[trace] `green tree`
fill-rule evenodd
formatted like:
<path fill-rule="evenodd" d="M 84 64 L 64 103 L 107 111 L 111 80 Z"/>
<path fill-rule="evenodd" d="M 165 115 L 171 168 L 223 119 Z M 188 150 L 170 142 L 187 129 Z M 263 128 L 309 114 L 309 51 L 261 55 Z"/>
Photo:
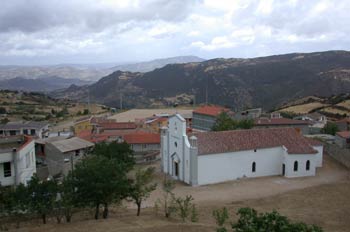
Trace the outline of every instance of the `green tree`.
<path fill-rule="evenodd" d="M 339 131 L 338 126 L 334 123 L 330 122 L 326 122 L 328 123 L 323 127 L 325 128 L 322 128 L 321 132 L 327 134 L 335 135 L 337 131 L 338 132 Z"/>
<path fill-rule="evenodd" d="M 219 114 L 214 125 L 213 126 L 212 130 L 215 131 L 221 131 L 232 130 L 236 129 L 236 124 L 234 120 L 229 116 L 227 112 L 223 112 Z"/>
<path fill-rule="evenodd" d="M 254 120 L 252 119 L 246 119 L 235 121 L 237 120 L 232 119 L 228 113 L 224 112 L 223 112 L 219 114 L 214 125 L 213 126 L 212 130 L 215 131 L 223 131 L 241 129 L 251 129 L 254 125 Z"/>
<path fill-rule="evenodd" d="M 218 232 L 227 232 L 227 230 L 225 226 L 225 224 L 229 218 L 229 214 L 227 209 L 225 206 L 224 208 L 215 210 L 213 212 L 213 216 L 215 220 L 218 227 L 216 230 Z"/>
<path fill-rule="evenodd" d="M 42 217 L 43 223 L 44 224 L 46 224 L 47 215 L 53 210 L 55 201 L 57 196 L 57 185 L 56 181 L 52 180 L 44 181 L 40 181 L 38 177 L 37 176 L 33 176 L 31 180 L 29 182 L 27 187 L 29 196 L 29 208 L 32 212 L 36 213 Z"/>
<path fill-rule="evenodd" d="M 184 197 L 185 198 L 179 197 L 175 198 L 175 202 L 177 209 L 179 215 L 183 222 L 185 222 L 188 217 L 190 216 L 191 210 L 193 204 L 193 200 L 194 200 L 192 196 L 191 195 Z"/>
<path fill-rule="evenodd" d="M 318 227 L 313 225 L 309 226 L 304 223 L 293 223 L 286 217 L 281 215 L 276 211 L 258 214 L 257 211 L 251 208 L 242 208 L 238 210 L 239 218 L 237 222 L 232 224 L 233 231 L 240 232 L 257 232 L 261 231 L 278 232 L 322 232 L 323 230 Z"/>
<path fill-rule="evenodd" d="M 92 154 L 96 156 L 101 156 L 105 157 L 109 159 L 115 159 L 121 164 L 125 166 L 126 170 L 127 171 L 131 170 L 133 167 L 135 163 L 134 157 L 134 153 L 129 144 L 125 143 L 119 143 L 115 142 L 107 143 L 103 142 L 95 145 L 94 150 L 93 148 Z"/>
<path fill-rule="evenodd" d="M 60 218 L 65 217 L 67 223 L 71 222 L 71 219 L 73 215 L 73 210 L 76 204 L 77 199 L 76 198 L 75 188 L 76 188 L 72 173 L 71 171 L 63 180 L 61 184 L 58 187 L 59 197 L 60 198 L 56 200 L 55 208 L 57 213 L 56 214 L 58 218 L 58 223 L 60 222 Z"/>
<path fill-rule="evenodd" d="M 80 206 L 95 207 L 95 219 L 99 219 L 99 209 L 102 204 L 104 208 L 103 218 L 108 218 L 109 209 L 109 205 L 113 203 L 120 203 L 122 199 L 126 198 L 128 195 L 129 182 L 127 178 L 127 174 L 128 170 L 126 165 L 120 162 L 116 159 L 109 159 L 101 155 L 99 156 L 91 156 L 86 158 L 76 165 L 74 172 L 74 178 L 76 189 L 75 195 L 79 201 L 77 202 Z"/>
<path fill-rule="evenodd" d="M 165 217 L 169 218 L 170 217 L 172 213 L 176 211 L 175 203 L 174 200 L 175 196 L 173 192 L 173 191 L 175 187 L 175 182 L 172 180 L 166 178 L 166 175 L 162 184 L 163 195 L 163 199 L 159 201 L 163 206 Z"/>
<path fill-rule="evenodd" d="M 236 123 L 236 128 L 234 129 L 251 129 L 254 125 L 254 120 L 252 119 L 245 119 L 241 120 L 237 122 Z"/>
<path fill-rule="evenodd" d="M 130 185 L 130 196 L 133 200 L 137 206 L 137 216 L 141 215 L 140 214 L 141 206 L 143 200 L 147 199 L 150 195 L 150 193 L 156 189 L 157 184 L 152 182 L 154 178 L 155 167 L 149 167 L 149 168 L 142 170 L 144 169 L 139 169 L 137 170 L 133 179 Z"/>
<path fill-rule="evenodd" d="M 83 111 L 83 115 L 88 115 L 89 114 L 89 110 L 88 109 L 84 109 Z"/>

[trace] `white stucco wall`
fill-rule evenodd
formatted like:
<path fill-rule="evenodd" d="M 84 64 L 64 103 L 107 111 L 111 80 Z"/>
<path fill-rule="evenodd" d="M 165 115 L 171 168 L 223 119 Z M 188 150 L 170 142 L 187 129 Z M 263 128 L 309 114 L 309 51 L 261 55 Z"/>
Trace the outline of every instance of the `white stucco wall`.
<path fill-rule="evenodd" d="M 282 147 L 278 147 L 274 148 L 258 149 L 254 152 L 253 150 L 225 153 L 210 155 L 198 155 L 198 184 L 200 185 L 209 184 L 227 181 L 245 177 L 269 176 L 274 175 L 281 175 L 282 171 L 283 155 L 284 151 Z M 256 171 L 252 173 L 252 163 L 256 162 Z"/>
<path fill-rule="evenodd" d="M 294 154 L 289 154 L 285 156 L 285 176 L 288 177 L 297 177 L 310 176 L 314 176 L 316 172 L 316 155 L 314 154 L 298 154 L 292 155 Z M 297 161 L 298 163 L 298 170 L 294 172 L 294 162 Z M 310 163 L 310 169 L 306 171 L 306 163 L 309 159 Z"/>
<path fill-rule="evenodd" d="M 0 156 L 0 182 L 2 186 L 7 186 L 14 185 L 15 183 L 15 176 L 14 169 L 13 158 L 12 153 L 1 153 Z M 4 169 L 3 164 L 7 162 L 11 162 L 11 171 L 12 175 L 9 177 L 5 177 L 4 174 Z"/>
<path fill-rule="evenodd" d="M 176 179 L 189 183 L 189 163 L 190 145 L 186 133 L 186 121 L 181 119 L 177 116 L 172 116 L 174 117 L 169 118 L 168 127 L 166 135 L 162 134 L 162 146 L 161 151 L 163 167 L 163 171 L 171 176 Z M 178 163 L 178 174 L 176 177 L 175 171 L 175 167 L 174 163 L 176 160 Z"/>
<path fill-rule="evenodd" d="M 31 178 L 36 171 L 36 161 L 35 156 L 34 141 L 32 141 L 25 146 L 14 154 L 12 153 L 4 153 L 0 154 L 0 179 L 1 185 L 6 186 L 13 185 L 21 183 L 26 184 Z M 11 177 L 4 177 L 3 163 L 11 161 Z M 17 168 L 15 167 L 13 158 L 15 157 L 17 161 Z"/>
<path fill-rule="evenodd" d="M 36 173 L 36 168 L 35 149 L 35 145 L 34 140 L 33 140 L 19 151 L 17 153 L 17 175 L 16 177 L 18 182 L 21 183 L 26 184 L 26 182 L 30 180 L 34 173 Z"/>
<path fill-rule="evenodd" d="M 321 146 L 313 146 L 314 149 L 317 150 L 317 154 L 315 155 L 316 157 L 315 161 L 316 163 L 315 162 L 316 167 L 322 167 L 323 165 L 323 145 L 319 145 Z"/>

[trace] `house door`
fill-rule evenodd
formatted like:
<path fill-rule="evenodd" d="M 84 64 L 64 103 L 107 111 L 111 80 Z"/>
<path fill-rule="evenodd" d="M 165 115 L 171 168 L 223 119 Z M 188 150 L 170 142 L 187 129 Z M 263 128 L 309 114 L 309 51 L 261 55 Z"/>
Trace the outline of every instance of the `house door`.
<path fill-rule="evenodd" d="M 282 176 L 285 176 L 285 164 L 283 164 L 282 169 Z"/>
<path fill-rule="evenodd" d="M 179 167 L 178 162 L 174 161 L 174 173 L 176 177 L 178 177 L 179 171 Z"/>

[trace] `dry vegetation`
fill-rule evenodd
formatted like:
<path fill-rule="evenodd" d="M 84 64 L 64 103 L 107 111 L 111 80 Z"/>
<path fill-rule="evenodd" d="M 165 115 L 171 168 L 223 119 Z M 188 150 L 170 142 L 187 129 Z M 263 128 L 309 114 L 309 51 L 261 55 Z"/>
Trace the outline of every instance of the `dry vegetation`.
<path fill-rule="evenodd" d="M 321 107 L 325 107 L 328 105 L 318 102 L 311 102 L 313 103 L 309 103 L 298 105 L 292 106 L 285 108 L 284 108 L 278 111 L 288 112 L 292 112 L 296 114 L 306 114 L 312 111 L 313 110 L 317 109 Z"/>
<path fill-rule="evenodd" d="M 345 100 L 347 101 L 344 101 L 336 105 L 338 106 L 346 108 L 350 111 L 350 100 Z"/>
<path fill-rule="evenodd" d="M 349 117 L 350 113 L 350 110 L 336 108 L 334 107 L 325 107 L 327 108 L 323 108 L 322 111 L 328 113 L 335 114 L 344 115 L 348 115 Z"/>
<path fill-rule="evenodd" d="M 159 189 L 154 193 L 147 204 L 148 208 L 143 209 L 140 217 L 135 216 L 136 212 L 134 205 L 130 203 L 120 207 L 113 208 L 109 219 L 96 221 L 92 219 L 92 213 L 87 211 L 73 216 L 73 223 L 57 225 L 53 219 L 46 225 L 40 225 L 40 219 L 24 223 L 21 228 L 15 231 L 38 231 L 53 232 L 74 231 L 78 232 L 89 231 L 103 232 L 116 231 L 162 231 L 166 232 L 185 231 L 197 231 L 210 232 L 215 231 L 215 223 L 212 217 L 212 210 L 226 206 L 229 210 L 233 221 L 237 219 L 235 212 L 242 207 L 252 207 L 261 212 L 271 211 L 275 209 L 292 220 L 305 222 L 309 224 L 315 224 L 323 227 L 325 231 L 338 232 L 349 231 L 350 225 L 348 218 L 350 211 L 350 183 L 349 172 L 326 155 L 324 166 L 315 177 L 288 179 L 280 177 L 273 177 L 249 179 L 228 182 L 220 184 L 196 187 L 190 187 L 177 182 L 175 194 L 180 195 L 190 194 L 194 196 L 199 212 L 199 223 L 182 223 L 179 218 L 165 219 L 160 209 L 157 214 L 152 205 L 154 201 L 161 193 Z M 159 171 L 157 178 L 158 182 L 163 178 Z"/>

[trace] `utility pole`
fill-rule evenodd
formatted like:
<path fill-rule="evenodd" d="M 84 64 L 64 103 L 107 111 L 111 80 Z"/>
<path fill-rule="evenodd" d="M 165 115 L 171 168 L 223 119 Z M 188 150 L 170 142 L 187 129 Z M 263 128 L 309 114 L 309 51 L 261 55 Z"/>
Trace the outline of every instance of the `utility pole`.
<path fill-rule="evenodd" d="M 208 105 L 208 77 L 207 75 L 206 88 L 206 94 L 205 92 L 206 96 L 205 95 L 206 98 L 206 105 Z"/>
<path fill-rule="evenodd" d="M 91 115 L 91 111 L 90 102 L 90 91 L 88 87 L 88 107 L 89 115 Z"/>
<path fill-rule="evenodd" d="M 123 101 L 122 103 L 123 99 L 122 92 L 120 92 L 120 110 L 122 110 L 123 106 Z"/>

